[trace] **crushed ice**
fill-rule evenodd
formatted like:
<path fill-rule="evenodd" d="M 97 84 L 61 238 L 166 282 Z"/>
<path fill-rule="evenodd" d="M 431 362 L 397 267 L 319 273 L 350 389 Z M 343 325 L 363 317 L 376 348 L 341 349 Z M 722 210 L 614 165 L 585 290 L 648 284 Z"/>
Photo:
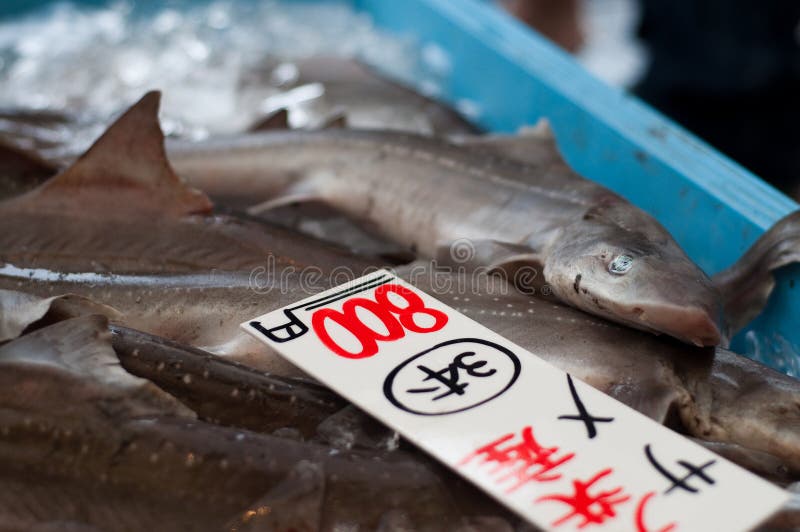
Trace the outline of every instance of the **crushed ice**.
<path fill-rule="evenodd" d="M 233 2 L 176 0 L 154 8 L 153 3 L 116 2 L 104 7 L 80 7 L 64 1 L 0 23 L 0 106 L 60 110 L 78 117 L 85 126 L 74 141 L 78 145 L 87 143 L 101 132 L 110 117 L 137 99 L 147 90 L 157 88 L 164 91 L 162 110 L 166 132 L 194 138 L 242 130 L 278 89 L 280 79 L 293 75 L 282 61 L 323 54 L 358 58 L 389 70 L 394 77 L 411 80 L 422 62 L 412 41 L 379 33 L 366 15 L 358 13 L 342 2 L 301 3 L 278 0 Z M 263 70 L 270 60 L 278 66 L 262 84 L 247 83 L 246 77 Z"/>

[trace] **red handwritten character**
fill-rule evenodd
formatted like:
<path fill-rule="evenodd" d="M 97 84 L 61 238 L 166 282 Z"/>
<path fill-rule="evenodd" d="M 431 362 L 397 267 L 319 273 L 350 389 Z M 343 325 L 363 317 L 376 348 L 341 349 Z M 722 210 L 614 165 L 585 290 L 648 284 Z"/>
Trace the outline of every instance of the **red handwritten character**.
<path fill-rule="evenodd" d="M 646 525 L 644 521 L 644 511 L 646 505 L 656 493 L 651 491 L 644 495 L 640 500 L 636 508 L 635 517 L 637 532 L 650 532 L 651 530 Z M 670 523 L 654 532 L 670 532 L 676 529 L 676 523 Z"/>
<path fill-rule="evenodd" d="M 411 290 L 396 284 L 387 284 L 377 288 L 375 292 L 376 301 L 381 305 L 397 315 L 400 322 L 404 328 L 412 332 L 423 333 L 435 332 L 443 328 L 448 323 L 448 316 L 442 311 L 425 306 L 424 300 Z M 428 326 L 421 326 L 417 324 L 414 318 L 416 314 L 426 315 L 433 319 L 433 323 Z M 389 294 L 394 294 L 405 302 L 405 306 L 398 306 L 390 299 Z"/>
<path fill-rule="evenodd" d="M 629 500 L 631 496 L 621 494 L 623 488 L 619 487 L 605 491 L 601 491 L 593 495 L 589 494 L 589 489 L 602 478 L 612 473 L 612 469 L 608 468 L 601 471 L 585 482 L 578 480 L 573 480 L 574 493 L 570 495 L 556 494 L 539 497 L 535 502 L 550 501 L 562 502 L 572 509 L 565 515 L 551 524 L 556 527 L 575 517 L 582 519 L 577 528 L 582 528 L 591 524 L 601 524 L 610 518 L 616 517 L 615 507 Z"/>
<path fill-rule="evenodd" d="M 377 341 L 392 341 L 403 337 L 405 333 L 401 324 L 388 309 L 374 301 L 363 298 L 354 298 L 344 302 L 341 312 L 328 308 L 324 308 L 316 312 L 312 317 L 312 327 L 324 345 L 340 356 L 353 359 L 371 357 L 379 351 Z M 329 334 L 327 327 L 326 319 L 337 323 L 352 334 L 357 339 L 361 346 L 361 352 L 349 352 L 339 345 Z M 357 313 L 359 308 L 369 312 L 379 320 L 387 330 L 387 334 L 382 334 L 369 327 L 360 320 Z"/>
<path fill-rule="evenodd" d="M 555 455 L 560 451 L 558 447 L 542 447 L 534 437 L 531 426 L 526 426 L 521 433 L 521 442 L 504 447 L 500 446 L 513 438 L 514 434 L 508 434 L 478 449 L 460 461 L 459 466 L 466 465 L 476 458 L 481 458 L 481 464 L 489 463 L 495 466 L 491 471 L 490 475 L 501 473 L 496 479 L 498 484 L 514 479 L 514 483 L 505 491 L 511 493 L 527 483 L 532 482 L 544 482 L 558 480 L 563 475 L 554 472 L 557 468 L 574 457 L 574 453 L 569 453 L 559 456 Z"/>

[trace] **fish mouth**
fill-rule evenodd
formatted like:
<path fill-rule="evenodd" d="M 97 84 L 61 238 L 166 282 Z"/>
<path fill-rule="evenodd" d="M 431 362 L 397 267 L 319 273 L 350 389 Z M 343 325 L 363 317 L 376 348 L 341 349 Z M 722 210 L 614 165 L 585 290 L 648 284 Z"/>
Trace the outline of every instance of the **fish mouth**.
<path fill-rule="evenodd" d="M 581 287 L 581 295 L 586 297 L 569 297 L 573 294 L 567 293 L 566 299 L 575 303 L 580 308 L 594 314 L 629 327 L 645 331 L 657 335 L 665 334 L 686 343 L 701 347 L 717 346 L 728 342 L 725 329 L 720 321 L 721 312 L 716 313 L 697 303 L 678 304 L 659 301 L 645 301 L 623 302 L 613 298 L 604 297 L 589 289 Z"/>
<path fill-rule="evenodd" d="M 722 329 L 711 313 L 701 307 L 693 306 L 657 305 L 650 304 L 646 305 L 635 305 L 629 308 L 628 313 L 630 319 L 642 328 L 659 333 L 663 333 L 699 347 L 718 346 L 723 340 Z"/>

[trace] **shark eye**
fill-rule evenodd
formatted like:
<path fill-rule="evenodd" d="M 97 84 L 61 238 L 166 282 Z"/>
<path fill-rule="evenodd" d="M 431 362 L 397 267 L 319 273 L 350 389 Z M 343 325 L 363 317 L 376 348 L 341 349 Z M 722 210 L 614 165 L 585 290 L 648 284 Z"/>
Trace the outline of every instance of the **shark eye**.
<path fill-rule="evenodd" d="M 609 264 L 608 269 L 610 273 L 620 275 L 624 274 L 630 270 L 633 264 L 634 259 L 628 255 L 620 254 L 615 257 Z"/>

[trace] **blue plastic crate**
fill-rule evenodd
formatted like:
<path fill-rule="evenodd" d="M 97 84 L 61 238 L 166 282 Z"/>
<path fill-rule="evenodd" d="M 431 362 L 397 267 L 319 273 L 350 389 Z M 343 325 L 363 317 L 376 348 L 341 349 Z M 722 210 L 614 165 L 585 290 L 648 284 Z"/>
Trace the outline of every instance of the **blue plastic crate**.
<path fill-rule="evenodd" d="M 376 24 L 387 32 L 412 36 L 419 46 L 434 46 L 446 51 L 451 64 L 449 75 L 443 78 L 441 98 L 455 105 L 467 102 L 479 112 L 474 119 L 489 131 L 512 132 L 523 125 L 536 123 L 541 116 L 549 119 L 566 158 L 578 172 L 613 189 L 660 219 L 694 260 L 711 275 L 732 264 L 774 221 L 797 208 L 797 204 L 638 100 L 595 79 L 566 54 L 488 2 L 475 0 L 347 0 L 343 2 L 370 15 Z M 800 375 L 800 360 L 790 354 L 800 352 L 800 298 L 793 294 L 800 267 L 788 267 L 779 273 L 777 286 L 766 311 L 734 339 L 734 348 L 795 376 Z M 49 0 L 8 0 L 0 4 L 0 17 L 47 4 Z M 748 337 L 748 332 L 760 339 L 758 349 Z M 104 0 L 82 0 L 86 4 L 104 4 Z"/>

